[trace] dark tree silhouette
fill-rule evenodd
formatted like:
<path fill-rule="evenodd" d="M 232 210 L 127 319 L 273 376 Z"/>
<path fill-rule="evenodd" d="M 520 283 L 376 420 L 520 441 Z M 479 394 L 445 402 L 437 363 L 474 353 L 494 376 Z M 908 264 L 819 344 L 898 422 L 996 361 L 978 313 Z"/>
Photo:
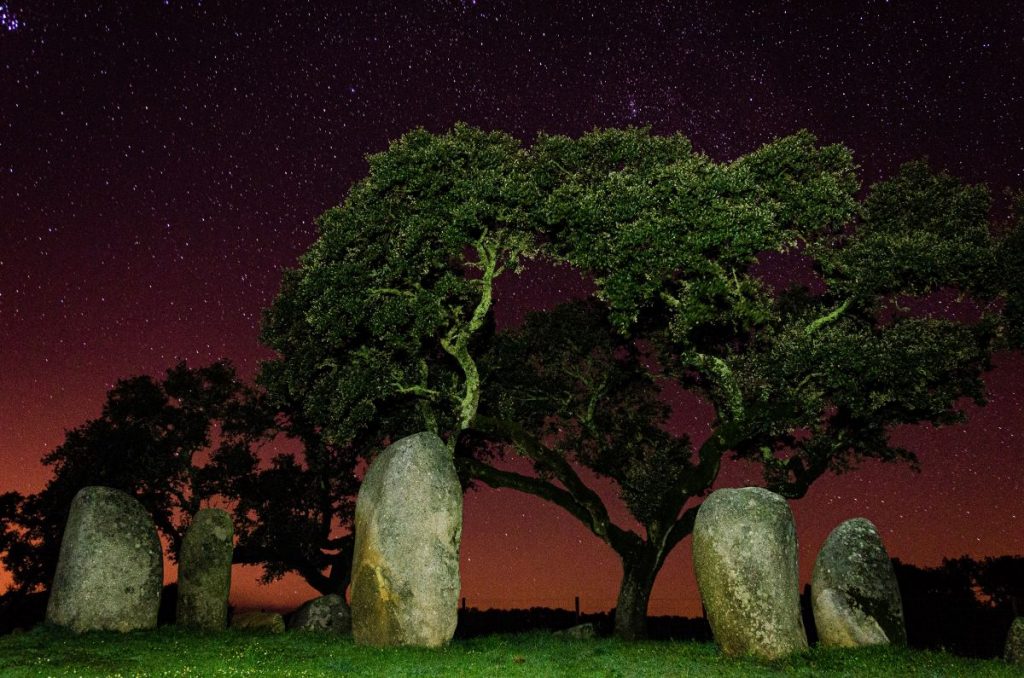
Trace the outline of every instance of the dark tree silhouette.
<path fill-rule="evenodd" d="M 954 559 L 945 559 L 938 567 L 920 567 L 892 560 L 902 596 L 909 646 L 925 649 L 942 649 L 965 656 L 992 657 L 1001 655 L 1007 631 L 1014 617 L 1012 597 L 1021 593 L 1020 575 L 1024 573 L 1024 556 L 1004 556 L 978 560 L 964 556 Z"/>
<path fill-rule="evenodd" d="M 316 429 L 269 402 L 265 395 L 239 382 L 230 363 L 220 362 L 194 370 L 183 363 L 167 371 L 163 381 L 144 375 L 120 380 L 108 394 L 100 416 L 67 432 L 65 441 L 42 460 L 55 473 L 41 492 L 25 496 L 13 492 L 0 496 L 0 559 L 14 577 L 14 592 L 24 594 L 47 589 L 53 577 L 70 503 L 80 488 L 99 484 L 131 493 L 146 507 L 175 558 L 191 516 L 205 504 L 221 505 L 233 513 L 238 539 L 234 562 L 262 565 L 266 581 L 293 570 L 321 592 L 343 592 L 347 581 L 346 538 L 336 535 L 351 523 L 355 457 L 322 441 Z M 298 451 L 278 453 L 266 468 L 259 465 L 258 449 L 282 438 L 293 438 Z"/>
<path fill-rule="evenodd" d="M 1024 556 L 1011 556 L 1007 555 L 976 560 L 965 556 L 944 561 L 944 566 L 950 569 L 954 568 L 963 573 L 970 579 L 972 590 L 979 594 L 983 603 L 993 609 L 1003 610 L 1011 617 L 1024 615 Z"/>
<path fill-rule="evenodd" d="M 236 533 L 235 562 L 262 565 L 262 583 L 269 583 L 289 572 L 297 573 L 318 592 L 344 595 L 349 582 L 354 538 L 352 523 L 358 480 L 354 472 L 357 458 L 352 449 L 329 444 L 316 428 L 305 419 L 298 406 L 271 401 L 265 394 L 253 392 L 223 425 L 229 437 L 216 448 L 206 469 L 219 496 L 232 504 Z M 283 437 L 300 450 L 275 453 L 268 465 L 261 464 L 258 452 L 265 446 L 280 442 Z"/>
<path fill-rule="evenodd" d="M 177 554 L 188 519 L 197 511 L 201 502 L 212 494 L 208 476 L 195 461 L 197 454 L 210 447 L 215 422 L 224 417 L 229 407 L 243 397 L 244 387 L 236 380 L 233 368 L 224 362 L 193 370 L 182 363 L 167 371 L 162 382 L 145 375 L 121 380 L 109 391 L 100 416 L 66 433 L 65 441 L 42 459 L 44 464 L 53 468 L 53 476 L 40 492 L 26 496 L 8 494 L 0 509 L 3 523 L 0 557 L 20 590 L 29 591 L 48 587 L 55 569 L 65 523 L 73 496 L 84 486 L 97 485 L 112 487 L 134 495 L 151 514 L 157 527 Z"/>

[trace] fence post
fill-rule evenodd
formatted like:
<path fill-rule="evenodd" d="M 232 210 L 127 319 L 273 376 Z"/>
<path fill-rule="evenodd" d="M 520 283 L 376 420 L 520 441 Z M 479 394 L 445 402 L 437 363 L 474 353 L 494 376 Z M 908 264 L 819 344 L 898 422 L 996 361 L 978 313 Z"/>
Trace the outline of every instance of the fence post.
<path fill-rule="evenodd" d="M 578 625 L 580 622 L 580 597 L 575 595 L 575 623 Z"/>

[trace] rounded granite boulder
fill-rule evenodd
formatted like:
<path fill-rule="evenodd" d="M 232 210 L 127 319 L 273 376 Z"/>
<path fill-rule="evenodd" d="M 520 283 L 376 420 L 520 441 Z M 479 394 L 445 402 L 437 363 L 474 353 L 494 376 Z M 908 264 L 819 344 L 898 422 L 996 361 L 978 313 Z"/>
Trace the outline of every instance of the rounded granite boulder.
<path fill-rule="evenodd" d="M 808 645 L 800 611 L 796 532 L 791 511 L 785 498 L 762 488 L 748 487 L 735 489 L 720 489 L 710 494 L 698 511 L 693 532 L 693 560 L 700 593 L 716 641 L 727 656 L 751 655 L 764 659 L 774 659 L 807 649 Z"/>
<path fill-rule="evenodd" d="M 49 597 L 46 616 L 48 622 L 79 632 L 97 630 L 129 631 L 155 628 L 163 582 L 163 561 L 161 544 L 150 516 L 139 502 L 124 492 L 109 487 L 91 486 L 80 490 L 73 499 L 63 536 L 59 559 Z"/>
<path fill-rule="evenodd" d="M 276 612 L 257 610 L 239 611 L 231 617 L 230 628 L 235 630 L 254 631 L 276 634 L 284 633 L 286 626 L 282 615 Z"/>
<path fill-rule="evenodd" d="M 288 628 L 298 630 L 331 633 L 343 635 L 351 633 L 351 617 L 349 607 L 342 596 L 337 594 L 327 594 L 308 601 L 303 604 L 289 616 Z"/>
<path fill-rule="evenodd" d="M 812 577 L 811 588 L 812 609 L 820 642 L 823 646 L 844 647 L 884 644 L 906 645 L 906 637 L 901 598 L 891 560 L 873 523 L 863 517 L 844 521 L 830 533 L 819 552 Z"/>

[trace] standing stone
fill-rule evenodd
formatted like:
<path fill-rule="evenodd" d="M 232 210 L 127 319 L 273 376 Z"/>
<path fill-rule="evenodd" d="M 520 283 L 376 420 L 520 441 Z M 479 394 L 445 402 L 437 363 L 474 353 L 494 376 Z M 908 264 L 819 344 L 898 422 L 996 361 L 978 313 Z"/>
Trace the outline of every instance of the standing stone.
<path fill-rule="evenodd" d="M 753 655 L 767 660 L 806 650 L 808 645 L 800 611 L 796 532 L 791 510 L 783 497 L 762 488 L 748 487 L 737 489 L 720 489 L 709 495 L 698 511 L 693 532 L 693 555 L 695 572 L 704 606 L 716 641 L 726 655 Z"/>
<path fill-rule="evenodd" d="M 183 539 L 179 561 L 176 617 L 178 625 L 214 630 L 223 629 L 227 626 L 228 601 L 233 553 L 233 524 L 230 515 L 221 509 L 207 508 L 197 512 Z"/>
<path fill-rule="evenodd" d="M 302 605 L 291 615 L 288 625 L 289 629 L 325 632 L 339 634 L 347 634 L 351 632 L 351 618 L 349 608 L 342 596 L 335 594 L 328 594 L 308 601 Z"/>
<path fill-rule="evenodd" d="M 1017 617 L 1013 622 L 1008 633 L 1004 653 L 1004 658 L 1007 662 L 1017 665 L 1024 666 L 1024 617 Z"/>
<path fill-rule="evenodd" d="M 389 446 L 372 464 L 365 476 L 357 498 L 351 596 L 352 629 L 354 640 L 359 644 L 379 646 L 404 645 L 439 646 L 452 639 L 457 621 L 457 605 L 460 588 L 459 555 L 462 521 L 462 492 L 449 451 L 437 435 L 425 432 L 406 437 Z"/>
<path fill-rule="evenodd" d="M 811 582 L 812 610 L 821 645 L 837 647 L 853 647 L 882 644 L 906 645 L 906 635 L 900 594 L 890 558 L 874 525 L 864 517 L 844 521 L 830 533 L 818 554 Z"/>
<path fill-rule="evenodd" d="M 73 499 L 65 528 L 57 567 L 48 602 L 46 617 L 48 622 L 79 632 L 95 630 L 114 630 L 124 632 L 139 629 L 150 629 L 156 626 L 163 576 L 163 562 L 161 545 L 150 516 L 139 502 L 124 492 L 106 487 L 92 486 L 81 489 Z"/>

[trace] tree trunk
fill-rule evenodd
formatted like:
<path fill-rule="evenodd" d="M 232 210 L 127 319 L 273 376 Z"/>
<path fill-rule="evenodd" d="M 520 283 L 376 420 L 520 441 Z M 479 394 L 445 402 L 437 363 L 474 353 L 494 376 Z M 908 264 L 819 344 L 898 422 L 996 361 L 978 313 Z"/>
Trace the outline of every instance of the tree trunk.
<path fill-rule="evenodd" d="M 320 592 L 325 594 L 330 593 L 334 593 L 340 595 L 344 600 L 351 578 L 352 562 L 354 539 L 350 539 L 343 546 L 338 553 L 333 556 L 328 577 L 329 590 Z"/>
<path fill-rule="evenodd" d="M 643 554 L 638 557 L 623 554 L 623 574 L 615 612 L 614 631 L 616 636 L 625 640 L 636 640 L 647 637 L 647 612 L 653 584 L 660 566 L 653 554 Z"/>

